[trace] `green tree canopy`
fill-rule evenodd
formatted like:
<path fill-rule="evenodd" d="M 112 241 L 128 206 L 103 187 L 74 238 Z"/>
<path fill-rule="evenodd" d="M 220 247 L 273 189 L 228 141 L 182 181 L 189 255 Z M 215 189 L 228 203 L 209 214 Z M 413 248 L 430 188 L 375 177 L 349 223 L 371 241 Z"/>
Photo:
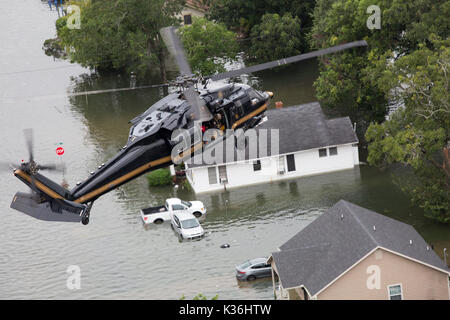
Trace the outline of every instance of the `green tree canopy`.
<path fill-rule="evenodd" d="M 282 16 L 276 14 L 266 14 L 263 16 L 260 24 L 253 27 L 251 31 L 251 44 L 249 52 L 250 58 L 258 61 L 259 62 L 265 62 L 300 54 L 306 47 L 301 28 L 300 18 L 294 17 L 289 13 L 287 13 Z"/>
<path fill-rule="evenodd" d="M 236 60 L 239 49 L 236 39 L 236 34 L 226 29 L 224 25 L 210 21 L 205 18 L 194 18 L 192 25 L 187 25 L 180 28 L 181 39 L 185 48 L 188 60 L 194 72 L 201 75 L 210 75 L 219 72 L 225 72 L 224 64 Z"/>
<path fill-rule="evenodd" d="M 162 80 L 166 82 L 165 61 L 165 47 L 159 34 L 160 28 L 170 25 L 175 25 L 179 22 L 175 15 L 181 12 L 184 0 L 97 0 L 81 9 L 81 29 L 69 29 L 66 24 L 67 16 L 57 20 L 57 32 L 72 61 L 97 70 L 125 70 L 129 72 L 133 71 L 141 75 L 155 68 L 159 69 Z"/>
<path fill-rule="evenodd" d="M 357 49 L 321 58 L 321 73 L 315 84 L 317 96 L 325 106 L 359 109 L 359 113 L 366 121 L 374 121 L 366 131 L 365 138 L 369 143 L 368 163 L 381 167 L 401 164 L 411 169 L 409 178 L 399 180 L 399 184 L 410 195 L 413 202 L 423 208 L 427 216 L 445 223 L 450 223 L 448 198 L 449 184 L 449 145 L 448 74 L 449 54 L 448 47 L 450 0 L 427 1 L 423 0 L 381 0 L 374 4 L 380 7 L 381 29 L 368 29 L 366 21 L 372 13 L 367 13 L 367 8 L 375 3 L 369 0 L 318 0 L 314 12 L 314 23 L 310 36 L 311 46 L 321 48 L 365 38 L 369 45 L 368 49 Z M 391 101 L 398 101 L 402 106 L 383 123 Z"/>
<path fill-rule="evenodd" d="M 387 95 L 393 95 L 404 104 L 392 115 L 391 119 L 381 124 L 371 124 L 366 133 L 366 139 L 370 142 L 368 160 L 370 164 L 385 167 L 396 163 L 406 165 L 412 169 L 414 175 L 412 179 L 400 181 L 402 188 L 410 194 L 413 202 L 423 208 L 427 216 L 445 223 L 450 223 L 449 197 L 450 183 L 450 162 L 449 158 L 450 140 L 450 105 L 448 76 L 450 64 L 450 40 L 441 41 L 431 35 L 430 40 L 433 44 L 431 49 L 424 44 L 419 45 L 419 49 L 409 54 L 403 56 L 386 68 L 379 79 Z"/>
<path fill-rule="evenodd" d="M 410 1 L 406 0 L 381 0 L 376 3 L 381 8 L 381 29 L 370 30 L 366 24 L 368 17 L 367 8 L 375 3 L 370 0 L 318 0 L 314 12 L 314 23 L 310 36 L 312 48 L 322 48 L 347 42 L 363 39 L 367 40 L 369 46 L 367 50 L 358 49 L 324 57 L 322 59 L 320 75 L 315 84 L 317 95 L 320 101 L 325 105 L 335 107 L 348 107 L 363 110 L 367 119 L 374 119 L 382 121 L 386 112 L 387 98 L 377 79 L 380 69 L 384 68 L 388 61 L 379 61 L 388 49 L 399 57 L 417 49 L 420 43 L 425 43 L 430 46 L 428 39 L 431 32 L 443 38 L 447 37 L 450 31 L 448 19 L 450 7 L 450 1 L 446 0 L 427 1 L 423 0 Z"/>
<path fill-rule="evenodd" d="M 211 19 L 225 23 L 228 28 L 238 29 L 245 33 L 249 33 L 254 26 L 260 23 L 263 16 L 267 13 L 276 13 L 282 16 L 286 13 L 290 13 L 295 17 L 299 17 L 302 24 L 302 30 L 311 27 L 312 23 L 311 14 L 315 4 L 315 0 L 255 0 L 251 1 L 233 0 L 203 0 L 211 5 L 210 16 Z"/>

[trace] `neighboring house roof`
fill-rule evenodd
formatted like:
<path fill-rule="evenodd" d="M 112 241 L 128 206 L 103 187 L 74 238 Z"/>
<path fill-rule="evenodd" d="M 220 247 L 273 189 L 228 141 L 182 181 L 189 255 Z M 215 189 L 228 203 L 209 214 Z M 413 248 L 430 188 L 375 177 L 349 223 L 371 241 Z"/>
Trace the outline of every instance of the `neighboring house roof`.
<path fill-rule="evenodd" d="M 450 270 L 412 226 L 361 207 L 341 199 L 340 201 L 281 246 L 279 251 L 272 254 L 283 288 L 305 287 L 311 296 L 316 295 L 325 287 L 375 249 L 380 247 L 393 252 L 412 259 L 450 274 Z"/>
<path fill-rule="evenodd" d="M 210 8 L 203 2 L 205 1 L 197 0 L 186 0 L 186 6 L 189 7 L 205 12 Z"/>
<path fill-rule="evenodd" d="M 326 119 L 319 103 L 315 102 L 306 104 L 293 106 L 280 109 L 272 109 L 265 112 L 268 120 L 259 125 L 255 130 L 259 138 L 259 130 L 264 129 L 279 129 L 279 151 L 277 154 L 285 154 L 312 149 L 330 146 L 357 143 L 358 139 L 354 131 L 349 117 L 345 117 L 328 120 Z M 227 163 L 226 151 L 222 160 L 210 165 L 194 158 L 194 164 L 190 164 L 189 167 L 195 167 Z M 267 156 L 272 156 L 276 154 L 270 154 L 271 148 L 270 134 L 268 131 L 268 144 Z M 247 148 L 244 160 L 256 159 L 250 155 Z M 236 159 L 236 148 L 235 150 L 232 159 Z"/>

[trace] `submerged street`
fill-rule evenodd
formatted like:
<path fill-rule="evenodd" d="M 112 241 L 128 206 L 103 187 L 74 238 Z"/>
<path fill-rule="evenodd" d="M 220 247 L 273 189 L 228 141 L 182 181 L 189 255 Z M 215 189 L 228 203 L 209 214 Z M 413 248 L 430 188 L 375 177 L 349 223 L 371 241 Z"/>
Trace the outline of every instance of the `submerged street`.
<path fill-rule="evenodd" d="M 408 198 L 394 183 L 390 172 L 362 165 L 352 170 L 230 190 L 226 192 L 197 195 L 180 187 L 149 188 L 145 175 L 98 199 L 93 206 L 89 225 L 40 222 L 8 207 L 16 191 L 27 191 L 26 186 L 9 173 L 1 173 L 0 196 L 0 211 L 2 218 L 0 230 L 0 299 L 178 299 L 184 296 L 189 299 L 200 293 L 210 298 L 216 295 L 221 299 L 273 299 L 271 279 L 239 284 L 234 277 L 235 266 L 248 259 L 268 256 L 282 244 L 342 198 L 348 201 L 413 225 L 441 258 L 443 247 L 450 248 L 450 228 L 425 218 L 422 210 L 411 206 Z M 129 81 L 116 76 L 98 76 L 80 66 L 46 56 L 42 48 L 43 41 L 55 35 L 56 11 L 50 11 L 46 2 L 26 0 L 15 3 L 14 10 L 1 1 L 0 38 L 0 113 L 1 161 L 20 162 L 27 157 L 23 129 L 34 128 L 35 156 L 39 162 L 65 162 L 66 174 L 43 173 L 58 183 L 65 179 L 71 188 L 96 168 L 114 155 L 127 139 L 130 120 L 165 95 L 158 88 L 84 96 L 69 96 L 70 92 L 128 87 Z M 168 197 L 202 201 L 209 212 L 202 225 L 207 235 L 203 240 L 180 243 L 168 223 L 144 228 L 139 212 L 140 208 L 162 205 Z M 266 71 L 243 79 L 250 84 L 275 93 L 274 101 L 283 101 L 285 106 L 315 101 L 313 83 L 318 74 L 317 64 L 313 61 L 290 66 L 278 71 Z M 66 285 L 67 269 L 71 264 L 81 268 L 81 290 L 69 290 Z M 66 151 L 60 159 L 54 151 L 60 144 Z M 224 244 L 229 244 L 229 248 L 220 248 Z"/>

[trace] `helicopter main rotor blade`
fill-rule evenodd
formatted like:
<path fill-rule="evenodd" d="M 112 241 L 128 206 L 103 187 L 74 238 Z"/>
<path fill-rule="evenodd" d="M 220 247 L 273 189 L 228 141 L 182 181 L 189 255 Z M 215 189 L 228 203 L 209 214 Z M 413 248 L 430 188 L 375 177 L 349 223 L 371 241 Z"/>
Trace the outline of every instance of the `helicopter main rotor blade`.
<path fill-rule="evenodd" d="M 185 51 L 181 42 L 176 32 L 176 28 L 172 26 L 160 29 L 160 33 L 168 49 L 170 54 L 175 57 L 175 61 L 177 65 L 181 75 L 192 75 L 192 71 L 186 57 Z"/>
<path fill-rule="evenodd" d="M 204 101 L 200 98 L 198 94 L 195 90 L 194 86 L 191 86 L 184 91 L 184 95 L 186 99 L 193 108 L 194 118 L 195 120 L 203 122 L 212 120 L 213 116 L 210 111 L 206 106 Z"/>
<path fill-rule="evenodd" d="M 166 84 L 146 85 L 142 86 L 130 87 L 111 89 L 95 90 L 90 91 L 86 91 L 70 93 L 66 95 L 60 95 L 63 96 L 70 96 L 68 97 L 77 96 L 99 94 L 112 92 L 116 92 L 133 90 L 137 90 L 151 88 L 166 87 L 170 86 L 167 82 Z"/>
<path fill-rule="evenodd" d="M 170 27 L 161 28 L 160 33 L 170 53 L 175 57 L 175 61 L 177 65 L 180 72 L 181 76 L 185 76 L 189 77 L 192 76 L 192 71 L 190 66 L 187 60 L 186 54 L 180 39 L 176 33 L 176 28 L 172 26 Z M 194 87 L 195 86 L 190 86 L 184 91 L 184 95 L 187 101 L 188 101 L 192 108 L 195 120 L 203 122 L 211 120 L 214 117 L 206 106 L 204 102 L 199 96 Z"/>
<path fill-rule="evenodd" d="M 128 91 L 145 89 L 152 88 L 166 87 L 170 87 L 169 82 L 164 84 L 146 85 L 140 86 L 119 88 L 113 89 L 95 90 L 89 91 L 71 92 L 63 94 L 32 96 L 28 97 L 20 96 L 10 98 L 6 98 L 4 101 L 11 103 L 16 102 L 21 100 L 32 101 L 36 101 L 49 100 L 57 98 L 84 96 L 100 94 L 116 92 Z"/>
<path fill-rule="evenodd" d="M 29 128 L 23 130 L 25 137 L 27 147 L 29 155 L 29 162 L 32 162 L 34 158 L 33 147 L 34 143 L 33 140 L 33 129 Z"/>
<path fill-rule="evenodd" d="M 279 66 L 297 62 L 337 52 L 345 50 L 350 48 L 367 46 L 369 44 L 364 40 L 360 40 L 332 47 L 311 52 L 274 61 L 256 65 L 214 75 L 209 78 L 216 81 L 239 76 L 239 75 L 243 74 L 247 74 L 268 69 L 274 68 Z"/>

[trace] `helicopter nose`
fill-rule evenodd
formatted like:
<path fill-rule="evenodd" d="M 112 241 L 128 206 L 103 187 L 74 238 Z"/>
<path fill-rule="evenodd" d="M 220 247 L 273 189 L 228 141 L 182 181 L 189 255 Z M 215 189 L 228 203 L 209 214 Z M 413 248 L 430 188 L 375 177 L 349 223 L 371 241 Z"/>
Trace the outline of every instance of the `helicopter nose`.
<path fill-rule="evenodd" d="M 266 93 L 270 96 L 268 97 L 273 98 L 274 94 L 274 93 L 270 91 L 266 91 Z"/>

